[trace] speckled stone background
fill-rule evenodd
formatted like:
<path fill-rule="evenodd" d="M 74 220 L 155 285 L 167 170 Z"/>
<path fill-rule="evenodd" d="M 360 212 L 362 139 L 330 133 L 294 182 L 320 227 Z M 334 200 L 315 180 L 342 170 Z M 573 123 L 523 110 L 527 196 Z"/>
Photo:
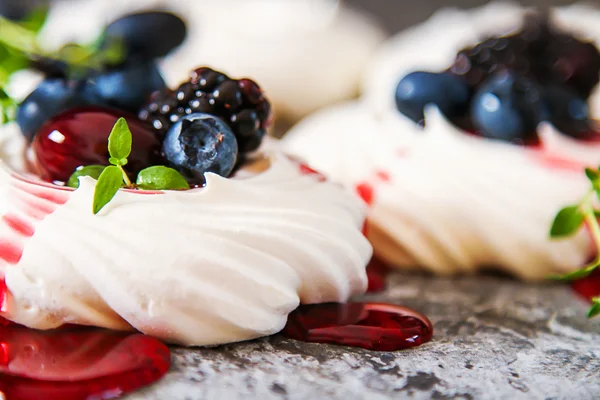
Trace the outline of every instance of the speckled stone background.
<path fill-rule="evenodd" d="M 259 340 L 209 349 L 191 349 L 173 348 L 173 366 L 170 373 L 159 383 L 126 398 L 130 400 L 271 399 L 337 399 L 341 400 L 414 398 L 419 399 L 563 399 L 590 400 L 600 398 L 600 319 L 589 321 L 585 317 L 587 305 L 574 296 L 567 286 L 558 284 L 534 286 L 497 276 L 485 276 L 444 279 L 396 273 L 389 277 L 389 290 L 366 298 L 370 300 L 384 301 L 408 306 L 427 314 L 435 325 L 434 339 L 421 347 L 397 352 L 376 352 L 340 346 L 303 343 L 277 336 Z"/>
<path fill-rule="evenodd" d="M 589 321 L 584 317 L 588 306 L 563 285 L 528 285 L 504 277 L 488 276 L 442 279 L 427 276 L 394 274 L 390 277 L 388 291 L 366 298 L 409 306 L 429 315 L 436 328 L 432 342 L 415 349 L 397 352 L 373 352 L 354 348 L 302 343 L 276 336 L 260 340 L 210 349 L 173 349 L 173 368 L 160 383 L 126 398 L 130 400 L 262 399 L 341 399 L 490 399 L 600 399 L 600 320 Z M 467 7 L 483 4 L 480 0 L 447 1 L 443 0 L 346 0 L 379 15 L 390 33 L 427 18 L 438 7 L 451 4 Z M 567 1 L 536 0 L 522 3 L 542 5 L 571 3 Z"/>

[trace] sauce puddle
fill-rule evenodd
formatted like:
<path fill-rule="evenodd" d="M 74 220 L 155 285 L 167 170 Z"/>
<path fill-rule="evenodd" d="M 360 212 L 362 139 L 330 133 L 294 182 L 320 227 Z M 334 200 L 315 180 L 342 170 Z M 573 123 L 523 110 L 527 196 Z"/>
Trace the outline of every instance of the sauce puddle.
<path fill-rule="evenodd" d="M 168 348 L 160 341 L 138 333 L 126 333 L 94 328 L 68 327 L 50 331 L 39 331 L 8 323 L 0 327 L 0 390 L 7 400 L 27 400 L 50 399 L 72 400 L 95 399 L 114 399 L 148 385 L 162 378 L 170 366 L 170 354 Z"/>
<path fill-rule="evenodd" d="M 433 327 L 428 318 L 421 314 L 408 308 L 390 304 L 376 303 L 326 303 L 311 305 L 302 305 L 289 316 L 287 324 L 282 332 L 284 336 L 301 341 L 342 345 L 357 347 L 378 351 L 393 351 L 418 346 L 431 340 L 433 333 Z"/>

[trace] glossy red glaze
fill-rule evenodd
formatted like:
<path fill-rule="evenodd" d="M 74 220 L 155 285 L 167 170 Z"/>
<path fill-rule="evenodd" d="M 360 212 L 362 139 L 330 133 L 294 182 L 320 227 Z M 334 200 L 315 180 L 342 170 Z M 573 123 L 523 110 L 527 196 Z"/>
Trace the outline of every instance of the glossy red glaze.
<path fill-rule="evenodd" d="M 72 327 L 51 331 L 38 331 L 15 325 L 0 327 L 0 390 L 8 400 L 27 400 L 50 399 L 73 400 L 117 398 L 157 381 L 167 372 L 170 366 L 170 356 L 168 348 L 160 341 L 145 335 L 78 327 Z"/>
<path fill-rule="evenodd" d="M 367 292 L 372 293 L 379 292 L 385 290 L 386 286 L 386 278 L 389 272 L 389 268 L 381 260 L 374 256 L 369 263 L 366 270 L 368 281 L 368 287 Z"/>
<path fill-rule="evenodd" d="M 8 291 L 5 280 L 4 278 L 0 278 L 0 311 L 4 312 L 8 310 L 6 310 L 7 301 Z"/>
<path fill-rule="evenodd" d="M 161 144 L 159 140 L 147 126 L 135 117 L 117 110 L 98 107 L 83 107 L 69 110 L 56 116 L 47 122 L 41 127 L 32 144 L 32 148 L 35 156 L 35 169 L 42 179 L 51 182 L 66 182 L 75 169 L 84 165 L 108 165 L 108 137 L 116 121 L 121 117 L 125 117 L 132 133 L 133 139 L 132 152 L 128 159 L 127 171 L 134 174 L 149 166 L 163 164 L 160 154 Z"/>
<path fill-rule="evenodd" d="M 600 297 L 600 270 L 596 269 L 588 277 L 572 282 L 571 286 L 575 292 L 585 299 L 589 301 L 594 297 Z"/>
<path fill-rule="evenodd" d="M 362 182 L 358 184 L 357 184 L 355 188 L 356 191 L 359 196 L 364 200 L 367 205 L 372 205 L 374 200 L 374 195 L 375 195 L 373 186 L 370 184 L 366 182 Z"/>
<path fill-rule="evenodd" d="M 379 351 L 391 351 L 413 347 L 420 345 L 431 340 L 433 329 L 431 322 L 423 315 L 407 308 L 390 304 L 372 303 L 327 303 L 301 306 L 289 316 L 287 324 L 282 332 L 283 336 L 302 341 L 335 344 L 357 347 Z"/>

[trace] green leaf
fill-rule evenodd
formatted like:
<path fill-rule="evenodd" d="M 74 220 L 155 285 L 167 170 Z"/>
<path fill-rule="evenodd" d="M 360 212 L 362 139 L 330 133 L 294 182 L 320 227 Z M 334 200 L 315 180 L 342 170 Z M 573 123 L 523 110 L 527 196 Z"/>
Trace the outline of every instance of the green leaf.
<path fill-rule="evenodd" d="M 66 186 L 75 188 L 79 188 L 79 177 L 85 176 L 89 176 L 97 180 L 101 174 L 106 167 L 107 166 L 95 165 L 90 165 L 88 166 L 80 167 L 71 175 L 66 184 Z"/>
<path fill-rule="evenodd" d="M 108 148 L 111 159 L 111 163 L 116 162 L 116 165 L 125 165 L 120 162 L 131 154 L 132 140 L 132 135 L 125 118 L 120 117 L 113 127 L 108 139 Z"/>
<path fill-rule="evenodd" d="M 94 195 L 93 208 L 93 213 L 97 214 L 105 205 L 109 203 L 121 187 L 123 183 L 123 177 L 120 168 L 115 166 L 107 166 L 100 175 L 96 184 Z"/>
<path fill-rule="evenodd" d="M 549 279 L 564 281 L 570 281 L 582 279 L 588 276 L 597 268 L 599 264 L 595 263 L 586 267 L 565 275 L 554 275 L 549 277 Z"/>
<path fill-rule="evenodd" d="M 586 168 L 585 171 L 586 175 L 591 182 L 592 180 L 592 182 L 600 178 L 600 171 L 590 168 Z"/>
<path fill-rule="evenodd" d="M 589 311 L 588 312 L 588 318 L 593 318 L 599 315 L 600 315 L 600 297 L 597 297 L 592 299 L 592 305 Z"/>
<path fill-rule="evenodd" d="M 189 189 L 189 185 L 185 178 L 176 170 L 168 167 L 160 166 L 152 166 L 139 172 L 136 183 L 139 188 L 146 190 L 180 190 Z"/>
<path fill-rule="evenodd" d="M 43 7 L 38 7 L 31 11 L 21 23 L 24 27 L 38 34 L 46 22 L 48 16 L 49 8 L 41 6 Z"/>
<path fill-rule="evenodd" d="M 584 221 L 585 217 L 579 206 L 568 206 L 559 211 L 555 218 L 550 231 L 550 236 L 553 238 L 565 237 L 573 234 L 581 227 Z"/>

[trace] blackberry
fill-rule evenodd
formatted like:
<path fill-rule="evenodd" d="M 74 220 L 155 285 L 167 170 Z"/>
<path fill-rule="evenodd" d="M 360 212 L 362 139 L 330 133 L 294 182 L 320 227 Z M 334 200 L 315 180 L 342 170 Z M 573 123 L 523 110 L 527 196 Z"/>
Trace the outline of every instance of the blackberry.
<path fill-rule="evenodd" d="M 222 73 L 207 67 L 197 69 L 191 73 L 191 79 L 183 83 L 175 90 L 167 90 L 154 93 L 149 103 L 139 111 L 138 117 L 142 120 L 150 123 L 161 138 L 171 126 L 182 118 L 193 113 L 205 113 L 213 115 L 222 119 L 230 126 L 236 137 L 240 154 L 246 153 L 256 150 L 260 145 L 270 122 L 271 106 L 258 85 L 250 79 L 233 79 Z"/>
<path fill-rule="evenodd" d="M 599 80 L 600 64 L 600 53 L 594 44 L 582 41 L 553 27 L 547 14 L 534 13 L 526 17 L 521 31 L 509 36 L 487 38 L 477 45 L 460 50 L 454 63 L 450 68 L 450 72 L 463 77 L 469 86 L 475 89 L 492 75 L 503 69 L 534 80 L 543 85 L 556 84 L 568 86 L 584 98 L 588 97 Z"/>

